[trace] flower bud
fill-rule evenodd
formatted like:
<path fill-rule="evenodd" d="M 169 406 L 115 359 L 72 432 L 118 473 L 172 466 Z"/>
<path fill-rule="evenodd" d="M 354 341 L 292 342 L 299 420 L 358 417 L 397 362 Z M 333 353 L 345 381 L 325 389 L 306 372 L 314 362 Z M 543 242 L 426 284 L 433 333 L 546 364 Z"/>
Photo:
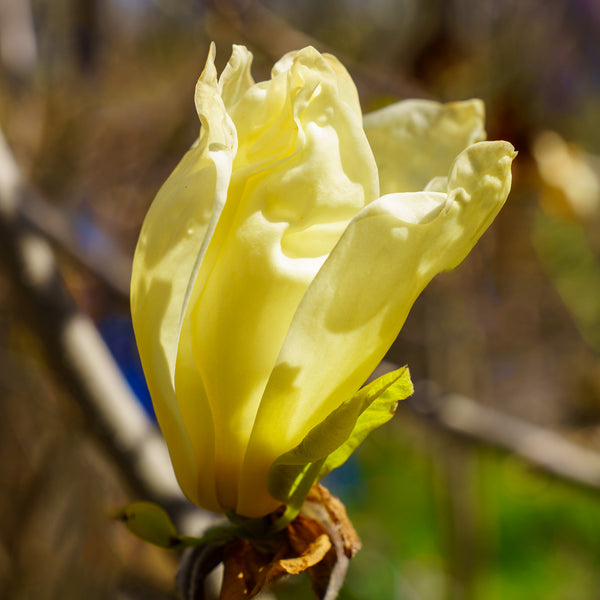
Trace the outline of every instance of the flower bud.
<path fill-rule="evenodd" d="M 395 106 L 363 119 L 354 83 L 339 61 L 310 47 L 286 55 L 274 65 L 270 81 L 255 83 L 250 73 L 251 52 L 236 45 L 225 71 L 217 78 L 213 45 L 196 88 L 195 101 L 201 124 L 199 137 L 159 191 L 145 219 L 135 253 L 131 289 L 131 305 L 136 338 L 159 423 L 165 437 L 179 483 L 191 502 L 211 510 L 258 518 L 276 509 L 280 503 L 270 492 L 269 469 L 355 393 L 378 364 L 397 335 L 419 293 L 438 272 L 454 267 L 464 258 L 498 213 L 508 194 L 514 149 L 507 142 L 478 142 L 483 136 L 483 110 L 478 100 L 446 106 L 421 100 Z M 406 183 L 389 193 L 394 181 Z"/>

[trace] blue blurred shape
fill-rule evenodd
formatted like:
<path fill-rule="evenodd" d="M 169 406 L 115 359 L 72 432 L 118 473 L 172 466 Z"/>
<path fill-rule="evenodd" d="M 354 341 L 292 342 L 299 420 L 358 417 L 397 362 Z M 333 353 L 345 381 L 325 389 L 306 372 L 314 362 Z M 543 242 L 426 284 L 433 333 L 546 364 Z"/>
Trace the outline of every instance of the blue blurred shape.
<path fill-rule="evenodd" d="M 360 467 L 355 457 L 351 456 L 347 461 L 327 475 L 321 482 L 333 493 L 341 499 L 344 503 L 359 502 L 362 498 L 364 479 L 362 475 Z"/>
<path fill-rule="evenodd" d="M 104 340 L 127 381 L 142 406 L 152 421 L 157 422 L 151 399 L 145 379 L 136 345 L 132 323 L 130 318 L 122 315 L 112 314 L 103 318 L 99 324 L 99 330 Z"/>

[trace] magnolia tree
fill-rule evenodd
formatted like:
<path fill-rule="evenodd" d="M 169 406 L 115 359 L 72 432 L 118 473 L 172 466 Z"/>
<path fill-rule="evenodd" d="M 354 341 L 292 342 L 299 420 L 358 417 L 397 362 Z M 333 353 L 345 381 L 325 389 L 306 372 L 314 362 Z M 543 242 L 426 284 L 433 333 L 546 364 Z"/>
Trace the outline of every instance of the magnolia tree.
<path fill-rule="evenodd" d="M 199 137 L 161 188 L 144 221 L 134 259 L 131 292 L 133 322 L 144 371 L 179 484 L 190 501 L 205 509 L 225 514 L 229 522 L 195 538 L 178 535 L 163 509 L 143 502 L 129 504 L 120 514 L 134 533 L 162 547 L 200 546 L 201 573 L 224 562 L 221 598 L 251 598 L 280 575 L 308 570 L 318 598 L 335 598 L 349 559 L 361 546 L 341 503 L 317 482 L 349 457 L 369 432 L 391 418 L 398 402 L 413 392 L 407 368 L 399 369 L 361 387 L 389 349 L 417 296 L 437 273 L 454 268 L 462 261 L 499 212 L 509 193 L 514 149 L 507 141 L 485 142 L 483 104 L 477 100 L 444 104 L 422 100 L 403 101 L 363 117 L 354 83 L 337 58 L 309 48 L 287 54 L 274 65 L 270 80 L 255 84 L 250 71 L 252 53 L 237 45 L 221 77 L 216 77 L 214 44 L 196 87 L 195 102 L 201 124 Z"/>

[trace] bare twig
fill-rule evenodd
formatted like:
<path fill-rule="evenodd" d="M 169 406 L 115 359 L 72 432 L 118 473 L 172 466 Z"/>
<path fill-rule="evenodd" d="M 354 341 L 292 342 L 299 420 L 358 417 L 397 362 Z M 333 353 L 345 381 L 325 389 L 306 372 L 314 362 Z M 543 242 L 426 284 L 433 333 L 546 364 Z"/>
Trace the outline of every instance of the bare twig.
<path fill-rule="evenodd" d="M 0 255 L 23 301 L 23 305 L 45 349 L 48 361 L 83 407 L 106 450 L 113 456 L 126 482 L 137 495 L 160 502 L 178 512 L 179 520 L 186 519 L 191 505 L 185 501 L 176 482 L 164 442 L 157 429 L 149 420 L 128 386 L 90 318 L 78 311 L 66 291 L 57 268 L 52 250 L 22 214 L 23 199 L 31 203 L 32 196 L 0 132 Z"/>
<path fill-rule="evenodd" d="M 571 442 L 559 433 L 482 405 L 462 395 L 452 394 L 444 396 L 421 394 L 417 392 L 414 397 L 405 403 L 418 415 L 425 418 L 442 429 L 476 443 L 487 445 L 511 454 L 537 469 L 574 484 L 600 492 L 600 453 Z"/>
<path fill-rule="evenodd" d="M 578 486 L 600 492 L 600 453 L 572 442 L 559 433 L 483 405 L 465 396 L 457 394 L 441 395 L 433 382 L 420 381 L 415 383 L 415 395 L 400 404 L 400 410 L 407 409 L 415 416 L 449 433 L 474 443 L 490 446 L 513 455 L 533 467 Z M 372 375 L 371 379 L 398 368 L 392 361 L 383 360 Z"/>
<path fill-rule="evenodd" d="M 132 260 L 130 256 L 124 254 L 111 240 L 109 236 L 104 236 L 104 242 L 100 248 L 96 247 L 91 251 L 85 248 L 75 236 L 73 227 L 70 221 L 63 212 L 29 189 L 27 194 L 23 197 L 20 206 L 20 211 L 24 219 L 46 238 L 55 244 L 102 281 L 120 298 L 128 302 L 129 298 L 129 286 Z"/>

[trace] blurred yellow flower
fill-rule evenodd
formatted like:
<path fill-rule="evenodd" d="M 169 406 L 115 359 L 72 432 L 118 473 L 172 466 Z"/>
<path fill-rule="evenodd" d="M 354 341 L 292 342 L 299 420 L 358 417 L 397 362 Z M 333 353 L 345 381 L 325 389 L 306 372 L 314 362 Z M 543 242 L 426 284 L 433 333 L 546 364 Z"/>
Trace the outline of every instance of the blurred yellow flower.
<path fill-rule="evenodd" d="M 309 434 L 353 396 L 382 358 L 400 330 L 415 299 L 434 275 L 460 263 L 495 217 L 508 195 L 514 150 L 508 142 L 476 142 L 484 137 L 482 104 L 478 101 L 442 105 L 422 100 L 396 104 L 363 119 L 356 89 L 346 70 L 335 57 L 308 48 L 287 54 L 274 65 L 270 81 L 255 83 L 250 73 L 252 54 L 244 47 L 236 46 L 224 71 L 217 79 L 212 45 L 194 97 L 201 123 L 200 136 L 159 191 L 145 219 L 134 258 L 131 291 L 132 314 L 138 346 L 161 429 L 167 441 L 179 483 L 190 500 L 207 509 L 253 517 L 263 516 L 280 506 L 268 474 L 279 457 L 297 448 Z"/>
<path fill-rule="evenodd" d="M 542 205 L 548 212 L 560 216 L 574 218 L 585 222 L 597 216 L 600 210 L 600 176 L 598 172 L 599 157 L 586 154 L 583 150 L 574 144 L 569 144 L 555 132 L 546 131 L 539 134 L 534 140 L 532 152 L 543 183 L 541 198 Z"/>

